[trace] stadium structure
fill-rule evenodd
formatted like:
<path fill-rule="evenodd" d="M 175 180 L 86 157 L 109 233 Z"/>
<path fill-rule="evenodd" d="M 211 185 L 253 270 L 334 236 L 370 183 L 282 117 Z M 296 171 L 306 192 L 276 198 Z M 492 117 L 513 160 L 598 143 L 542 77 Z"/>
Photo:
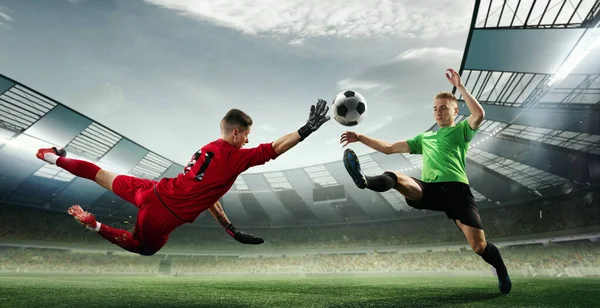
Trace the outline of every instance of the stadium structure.
<path fill-rule="evenodd" d="M 600 178 L 600 1 L 494 1 L 476 1 L 460 72 L 466 86 L 484 107 L 487 115 L 467 154 L 467 172 L 489 239 L 498 244 L 510 264 L 511 256 L 565 247 L 570 251 L 583 251 L 586 259 L 568 271 L 567 260 L 558 260 L 557 266 L 528 263 L 512 273 L 584 276 L 599 274 L 600 205 L 598 196 Z M 207 210 L 192 224 L 175 231 L 167 245 L 154 257 L 136 257 L 147 261 L 132 261 L 145 272 L 181 273 L 228 268 L 235 273 L 246 258 L 310 255 L 326 264 L 313 270 L 352 271 L 345 264 L 357 271 L 454 270 L 446 261 L 453 258 L 477 258 L 470 250 L 463 236 L 444 214 L 410 208 L 396 190 L 383 193 L 357 189 L 340 160 L 306 167 L 272 172 L 242 174 L 221 200 L 228 216 L 237 226 L 265 238 L 265 245 L 248 247 L 229 239 Z M 3 227 L 0 242 L 5 249 L 53 250 L 47 254 L 59 258 L 75 252 L 114 256 L 128 253 L 83 229 L 65 212 L 70 205 L 77 204 L 96 215 L 99 221 L 130 229 L 137 211 L 135 207 L 88 180 L 77 178 L 59 168 L 39 161 L 34 155 L 37 147 L 64 146 L 70 156 L 91 161 L 111 171 L 154 180 L 175 176 L 184 169 L 182 165 L 147 149 L 106 126 L 7 76 L 0 76 L 0 223 Z M 388 155 L 372 153 L 359 157 L 365 172 L 371 174 L 397 170 L 419 178 L 422 158 L 418 155 Z M 270 261 L 261 261 L 266 271 L 310 271 L 310 266 L 301 261 Z M 457 268 L 491 274 L 487 265 L 479 259 L 474 268 Z M 464 120 L 469 112 L 460 96 L 458 121 Z M 48 222 L 52 227 L 29 227 L 34 217 Z M 417 252 L 415 261 L 405 255 L 399 262 L 397 253 Z M 529 246 L 511 254 L 507 249 L 516 245 Z M 88 263 L 109 265 L 96 257 Z M 0 270 L 14 270 L 28 265 L 18 265 Z M 364 265 L 357 258 L 381 266 Z"/>

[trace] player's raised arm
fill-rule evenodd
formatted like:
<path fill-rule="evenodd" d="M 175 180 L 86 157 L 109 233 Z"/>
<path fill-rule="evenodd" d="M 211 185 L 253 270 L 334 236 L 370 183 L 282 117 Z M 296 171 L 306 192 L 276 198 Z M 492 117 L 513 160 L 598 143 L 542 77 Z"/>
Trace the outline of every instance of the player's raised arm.
<path fill-rule="evenodd" d="M 409 153 L 410 149 L 406 141 L 399 141 L 394 143 L 390 143 L 386 141 L 373 138 L 369 137 L 365 135 L 350 131 L 346 131 L 341 135 L 340 139 L 340 143 L 342 143 L 344 147 L 350 143 L 356 142 L 358 141 L 375 150 L 385 154 L 402 153 Z"/>
<path fill-rule="evenodd" d="M 239 230 L 233 226 L 227 217 L 219 201 L 217 201 L 209 210 L 213 216 L 225 229 L 227 233 L 240 243 L 245 244 L 253 244 L 255 245 L 264 243 L 263 239 L 250 234 L 243 231 Z"/>
<path fill-rule="evenodd" d="M 471 114 L 467 120 L 470 127 L 474 130 L 478 129 L 484 119 L 485 113 L 484 109 L 474 96 L 468 91 L 462 82 L 460 75 L 453 69 L 449 68 L 447 71 L 446 77 L 451 84 L 457 88 L 462 95 L 469 110 Z"/>
<path fill-rule="evenodd" d="M 276 153 L 280 155 L 292 148 L 318 129 L 321 125 L 330 120 L 330 116 L 327 115 L 329 110 L 326 100 L 319 99 L 316 105 L 312 105 L 310 109 L 309 117 L 305 125 L 296 131 L 285 135 L 279 138 L 273 142 L 273 147 Z"/>

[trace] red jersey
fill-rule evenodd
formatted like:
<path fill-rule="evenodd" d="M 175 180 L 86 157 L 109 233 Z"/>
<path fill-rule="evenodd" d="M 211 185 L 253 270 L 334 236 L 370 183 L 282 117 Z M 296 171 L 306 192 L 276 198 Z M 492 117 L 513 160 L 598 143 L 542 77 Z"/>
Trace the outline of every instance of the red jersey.
<path fill-rule="evenodd" d="M 219 139 L 206 145 L 194 154 L 191 160 L 181 173 L 176 178 L 162 178 L 156 186 L 159 197 L 171 211 L 182 220 L 188 222 L 193 222 L 201 212 L 214 205 L 231 187 L 240 174 L 253 166 L 261 165 L 278 156 L 271 143 L 260 144 L 257 148 L 237 149 L 223 139 Z"/>

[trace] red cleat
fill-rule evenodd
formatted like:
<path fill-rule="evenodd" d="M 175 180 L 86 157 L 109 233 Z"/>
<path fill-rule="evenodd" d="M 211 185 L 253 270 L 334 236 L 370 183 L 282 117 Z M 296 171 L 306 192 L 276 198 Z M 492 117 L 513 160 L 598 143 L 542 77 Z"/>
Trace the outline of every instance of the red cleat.
<path fill-rule="evenodd" d="M 67 151 L 62 148 L 53 147 L 51 148 L 47 148 L 39 149 L 36 154 L 36 157 L 41 160 L 43 160 L 49 163 L 54 164 L 55 164 L 56 159 L 54 159 L 50 160 L 46 158 L 46 154 L 52 154 L 57 156 L 66 157 L 66 152 Z"/>
<path fill-rule="evenodd" d="M 96 229 L 97 225 L 97 223 L 94 215 L 88 212 L 84 211 L 83 210 L 79 205 L 73 205 L 68 209 L 68 213 L 73 216 L 76 220 L 77 221 L 84 226 L 90 229 Z"/>

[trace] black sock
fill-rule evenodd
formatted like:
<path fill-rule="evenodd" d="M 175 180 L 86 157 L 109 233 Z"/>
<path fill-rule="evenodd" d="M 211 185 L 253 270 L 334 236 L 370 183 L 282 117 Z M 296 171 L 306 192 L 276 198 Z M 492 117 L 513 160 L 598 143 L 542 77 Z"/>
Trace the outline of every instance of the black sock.
<path fill-rule="evenodd" d="M 384 192 L 394 187 L 397 181 L 397 177 L 395 173 L 391 172 L 384 172 L 383 174 L 375 176 L 366 176 L 367 184 L 367 188 L 379 192 Z"/>
<path fill-rule="evenodd" d="M 502 278 L 508 275 L 507 270 L 499 251 L 495 245 L 487 241 L 487 245 L 483 253 L 480 255 L 484 260 L 495 268 L 499 277 Z"/>

